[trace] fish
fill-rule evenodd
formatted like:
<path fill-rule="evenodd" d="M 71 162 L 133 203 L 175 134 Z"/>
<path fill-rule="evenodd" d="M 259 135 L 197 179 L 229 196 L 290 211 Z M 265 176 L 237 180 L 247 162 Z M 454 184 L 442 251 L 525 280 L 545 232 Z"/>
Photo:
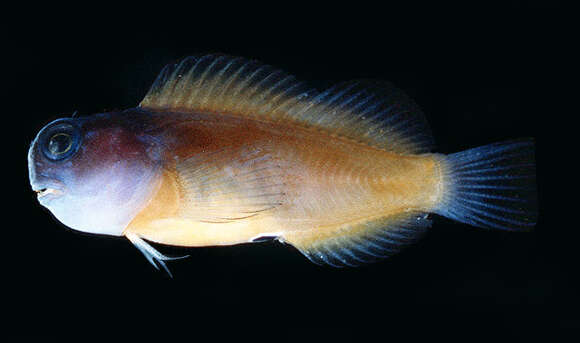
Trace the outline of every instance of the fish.
<path fill-rule="evenodd" d="M 68 228 L 83 232 L 127 238 L 155 268 L 162 267 L 171 275 L 165 262 L 185 256 L 171 257 L 163 254 L 149 243 L 185 247 L 226 246 L 272 239 L 292 246 L 314 263 L 336 267 L 355 267 L 388 258 L 420 239 L 431 226 L 433 214 L 479 228 L 529 232 L 536 225 L 538 215 L 533 138 L 522 138 L 488 145 L 450 154 L 434 153 L 434 142 L 424 115 L 418 105 L 401 90 L 389 82 L 363 79 L 343 82 L 321 91 L 272 66 L 250 59 L 219 54 L 187 57 L 163 69 L 139 105 L 130 109 L 57 119 L 43 127 L 30 145 L 28 159 L 30 184 L 40 203 Z"/>

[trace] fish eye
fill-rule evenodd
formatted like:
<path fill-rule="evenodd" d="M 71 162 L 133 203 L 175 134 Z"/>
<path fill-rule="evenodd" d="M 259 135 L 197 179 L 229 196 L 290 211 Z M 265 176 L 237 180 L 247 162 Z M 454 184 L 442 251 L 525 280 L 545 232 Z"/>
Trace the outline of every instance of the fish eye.
<path fill-rule="evenodd" d="M 57 156 L 61 155 L 65 153 L 71 149 L 72 145 L 72 139 L 70 135 L 66 133 L 57 133 L 52 136 L 49 141 L 48 146 L 48 150 L 52 155 Z"/>
<path fill-rule="evenodd" d="M 41 148 L 45 156 L 49 159 L 54 161 L 63 160 L 73 155 L 78 149 L 80 138 L 79 130 L 74 126 L 66 122 L 58 122 L 53 125 L 46 128 L 42 135 Z"/>

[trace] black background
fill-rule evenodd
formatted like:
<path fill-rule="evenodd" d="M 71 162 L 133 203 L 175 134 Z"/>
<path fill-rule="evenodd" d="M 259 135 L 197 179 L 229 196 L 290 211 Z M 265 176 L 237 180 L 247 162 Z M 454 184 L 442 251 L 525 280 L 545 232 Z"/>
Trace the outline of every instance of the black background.
<path fill-rule="evenodd" d="M 159 22 L 150 17 L 99 16 L 88 10 L 70 17 L 52 17 L 39 12 L 19 26 L 30 30 L 15 39 L 7 54 L 14 60 L 5 64 L 11 92 L 4 95 L 13 107 L 9 113 L 17 155 L 8 163 L 16 173 L 9 186 L 16 186 L 6 216 L 20 215 L 6 227 L 4 285 L 4 311 L 11 315 L 3 324 L 14 334 L 110 335 L 120 330 L 130 334 L 184 335 L 187 340 L 201 340 L 200 336 L 278 340 L 358 340 L 408 338 L 483 339 L 552 337 L 574 335 L 580 326 L 576 244 L 565 228 L 575 229 L 559 205 L 563 200 L 557 188 L 550 186 L 556 166 L 555 141 L 566 114 L 556 108 L 561 99 L 559 88 L 567 77 L 561 68 L 560 23 L 549 5 L 504 7 L 498 17 L 475 10 L 431 16 L 431 22 L 415 16 L 392 27 L 382 26 L 389 18 L 334 20 L 306 29 L 299 18 L 289 14 L 289 25 L 251 20 L 241 25 L 211 18 L 201 23 L 193 19 L 183 26 L 183 18 Z M 153 269 L 126 239 L 87 235 L 65 228 L 38 204 L 28 184 L 26 154 L 30 141 L 47 122 L 75 111 L 86 114 L 132 107 L 139 103 L 161 68 L 189 55 L 217 52 L 254 58 L 281 68 L 323 89 L 335 82 L 358 78 L 387 79 L 406 91 L 422 107 L 432 127 L 438 152 L 449 153 L 510 138 L 532 137 L 536 139 L 541 219 L 533 233 L 513 233 L 481 230 L 434 216 L 434 226 L 422 241 L 389 260 L 356 269 L 337 270 L 313 265 L 291 247 L 272 242 L 228 247 L 186 249 L 158 246 L 167 255 L 190 254 L 188 259 L 169 263 L 175 279 Z"/>

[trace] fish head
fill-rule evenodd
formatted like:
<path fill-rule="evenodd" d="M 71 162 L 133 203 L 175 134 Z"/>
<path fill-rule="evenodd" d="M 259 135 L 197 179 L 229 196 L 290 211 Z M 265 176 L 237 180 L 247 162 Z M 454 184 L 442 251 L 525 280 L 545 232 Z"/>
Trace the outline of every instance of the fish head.
<path fill-rule="evenodd" d="M 64 118 L 53 121 L 42 128 L 32 143 L 28 154 L 29 176 L 31 187 L 37 194 L 39 203 L 48 209 L 60 222 L 73 229 L 85 232 L 118 236 L 123 234 L 123 230 L 144 206 L 155 188 L 155 184 L 159 171 L 159 164 L 151 158 L 151 143 L 143 138 L 128 121 L 119 114 L 106 113 L 82 118 Z"/>

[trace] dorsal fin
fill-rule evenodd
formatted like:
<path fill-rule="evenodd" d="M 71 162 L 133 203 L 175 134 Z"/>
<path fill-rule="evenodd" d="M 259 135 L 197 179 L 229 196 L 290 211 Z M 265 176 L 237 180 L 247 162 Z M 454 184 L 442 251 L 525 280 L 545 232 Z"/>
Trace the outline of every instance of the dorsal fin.
<path fill-rule="evenodd" d="M 361 80 L 342 83 L 323 92 L 319 92 L 298 81 L 292 76 L 273 67 L 249 60 L 221 55 L 209 55 L 201 57 L 188 57 L 178 64 L 169 65 L 164 68 L 139 106 L 154 111 L 183 112 L 203 112 L 244 116 L 273 122 L 286 121 L 309 127 L 317 127 L 330 133 L 397 153 L 423 153 L 431 150 L 432 140 L 426 121 L 418 106 L 405 94 L 387 82 Z"/>

